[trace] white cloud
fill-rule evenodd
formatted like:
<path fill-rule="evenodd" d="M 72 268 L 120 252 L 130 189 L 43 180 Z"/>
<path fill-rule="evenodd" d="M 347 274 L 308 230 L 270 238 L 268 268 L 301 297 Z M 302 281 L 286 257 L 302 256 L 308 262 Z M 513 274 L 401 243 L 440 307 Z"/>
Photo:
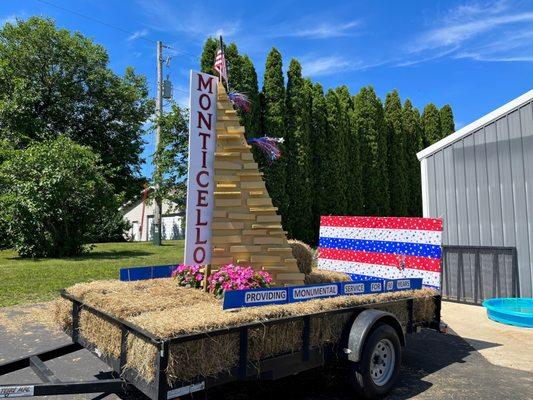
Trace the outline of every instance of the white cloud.
<path fill-rule="evenodd" d="M 432 22 L 436 27 L 425 31 L 408 46 L 407 53 L 411 54 L 410 60 L 402 62 L 402 66 L 415 64 L 447 56 L 455 58 L 468 58 L 480 61 L 531 61 L 533 57 L 533 10 L 520 9 L 520 3 L 513 4 L 507 1 L 500 1 L 480 4 L 476 3 L 460 6 L 449 10 L 445 17 Z"/>
<path fill-rule="evenodd" d="M 13 14 L 2 17 L 0 17 L 0 27 L 3 27 L 6 23 L 10 23 L 12 24 L 16 22 L 17 16 L 18 15 Z"/>
<path fill-rule="evenodd" d="M 349 61 L 339 56 L 327 56 L 325 57 L 320 57 L 316 58 L 304 57 L 302 59 L 302 69 L 303 75 L 308 76 L 313 76 L 326 75 L 346 70 L 351 69 L 356 66 L 350 63 Z"/>
<path fill-rule="evenodd" d="M 219 15 L 211 12 L 199 3 L 193 2 L 189 3 L 186 7 L 178 6 L 164 0 L 137 0 L 148 20 L 148 24 L 152 30 L 158 31 L 183 33 L 202 41 L 208 36 L 222 35 L 228 37 L 235 36 L 240 30 L 240 20 L 236 19 L 226 20 Z"/>
<path fill-rule="evenodd" d="M 313 39 L 322 39 L 354 35 L 353 28 L 358 27 L 361 23 L 358 21 L 351 21 L 349 22 L 340 24 L 331 22 L 329 23 L 321 23 L 317 25 L 309 27 L 288 30 L 284 33 L 282 32 L 277 34 L 278 36 L 295 37 L 299 37 Z"/>
<path fill-rule="evenodd" d="M 136 31 L 126 39 L 129 41 L 133 41 L 137 39 L 142 38 L 148 35 L 148 29 L 144 29 Z"/>

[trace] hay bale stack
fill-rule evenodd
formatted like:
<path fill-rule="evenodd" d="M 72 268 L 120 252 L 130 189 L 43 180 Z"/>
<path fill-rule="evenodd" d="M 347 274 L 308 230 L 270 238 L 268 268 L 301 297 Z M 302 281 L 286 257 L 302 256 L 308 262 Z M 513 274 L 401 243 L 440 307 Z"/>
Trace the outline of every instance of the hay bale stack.
<path fill-rule="evenodd" d="M 344 282 L 351 281 L 350 277 L 345 273 L 333 271 L 325 270 L 319 270 L 317 269 L 306 275 L 304 280 L 305 284 L 318 284 L 325 283 Z"/>
<path fill-rule="evenodd" d="M 301 273 L 308 274 L 312 272 L 313 258 L 313 251 L 310 246 L 305 243 L 301 241 L 295 240 L 289 240 L 288 243 L 292 250 L 293 257 L 296 259 L 298 268 Z"/>
<path fill-rule="evenodd" d="M 425 320 L 431 317 L 434 310 L 433 291 L 425 289 L 421 290 L 357 296 L 344 296 L 283 305 L 275 305 L 244 309 L 230 313 L 223 311 L 221 301 L 201 290 L 178 287 L 174 279 L 156 279 L 146 281 L 130 282 L 108 281 L 78 284 L 66 290 L 89 305 L 133 323 L 161 338 L 168 338 L 182 334 L 205 332 L 216 329 L 289 316 L 295 316 L 358 305 L 388 309 L 383 305 L 378 303 L 415 296 L 415 319 Z M 177 381 L 190 380 L 198 376 L 212 376 L 229 371 L 238 364 L 239 334 L 228 334 L 205 339 L 171 345 L 167 375 L 171 386 Z M 299 350 L 302 345 L 301 331 L 303 322 L 297 321 L 273 326 L 264 326 L 251 330 L 249 334 L 249 351 L 250 361 L 256 363 L 262 358 Z M 102 319 L 83 308 L 80 314 L 80 336 L 97 347 L 105 355 L 118 358 L 120 354 L 121 333 L 119 327 Z M 148 382 L 152 382 L 155 376 L 156 347 L 133 334 L 128 336 L 126 368 L 134 370 Z M 324 316 L 311 318 L 311 345 L 319 346 L 339 340 L 346 323 L 352 316 L 348 314 L 337 314 L 334 318 Z M 56 304 L 54 315 L 57 324 L 67 331 L 71 329 L 71 305 L 63 300 Z M 396 314 L 402 311 L 390 309 Z"/>

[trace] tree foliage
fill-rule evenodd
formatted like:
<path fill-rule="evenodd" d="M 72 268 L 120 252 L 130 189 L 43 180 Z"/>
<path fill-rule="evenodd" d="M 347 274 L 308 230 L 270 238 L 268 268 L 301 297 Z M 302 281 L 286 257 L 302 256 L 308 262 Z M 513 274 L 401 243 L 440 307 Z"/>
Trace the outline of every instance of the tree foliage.
<path fill-rule="evenodd" d="M 364 189 L 364 211 L 365 215 L 389 215 L 389 186 L 387 158 L 387 139 L 384 124 L 382 103 L 376 95 L 372 87 L 363 87 L 355 97 L 354 102 L 354 116 L 356 129 L 361 141 L 361 162 L 363 171 L 362 178 L 362 186 Z"/>
<path fill-rule="evenodd" d="M 312 100 L 311 83 L 303 79 L 301 66 L 297 60 L 293 59 L 290 64 L 288 74 L 286 107 L 287 113 L 286 155 L 287 154 L 286 186 L 288 201 L 287 214 L 285 220 L 285 226 L 289 233 L 289 236 L 309 243 L 313 240 L 312 225 L 312 196 L 310 148 L 309 137 L 311 129 L 311 108 Z"/>
<path fill-rule="evenodd" d="M 86 146 L 82 146 L 65 137 L 61 136 L 52 140 L 33 144 L 22 150 L 15 150 L 0 166 L 0 217 L 15 249 L 24 257 L 59 257 L 77 255 L 83 252 L 86 244 L 90 243 L 94 237 L 96 228 L 100 228 L 103 216 L 122 221 L 118 215 L 118 204 L 113 187 L 109 182 L 106 169 L 102 164 L 99 156 Z"/>
<path fill-rule="evenodd" d="M 182 109 L 176 104 L 172 102 L 170 111 L 165 112 L 159 120 L 161 128 L 160 143 L 159 147 L 154 155 L 159 171 L 154 171 L 153 180 L 154 185 L 159 188 L 152 193 L 152 197 L 159 198 L 176 203 L 180 209 L 184 209 L 186 197 L 186 183 L 188 155 L 188 114 L 187 110 Z"/>
<path fill-rule="evenodd" d="M 407 202 L 407 179 L 406 159 L 405 155 L 406 151 L 405 146 L 405 135 L 402 120 L 402 106 L 398 92 L 395 90 L 386 95 L 384 111 L 387 136 L 388 162 L 388 171 L 391 215 L 396 216 L 406 216 L 408 207 Z"/>
<path fill-rule="evenodd" d="M 422 133 L 420 121 L 420 115 L 418 109 L 413 108 L 411 101 L 407 99 L 404 104 L 402 111 L 402 124 L 404 132 L 404 140 L 405 146 L 404 151 L 407 176 L 407 211 L 409 216 L 422 216 L 420 165 L 416 155 L 422 148 Z"/>
<path fill-rule="evenodd" d="M 430 103 L 425 106 L 422 116 L 423 138 L 423 143 L 424 147 L 427 147 L 434 143 L 438 141 L 442 138 L 442 134 L 440 116 L 439 110 L 437 108 L 433 103 Z"/>
<path fill-rule="evenodd" d="M 262 93 L 263 103 L 263 133 L 268 136 L 279 138 L 285 138 L 286 131 L 285 124 L 286 115 L 285 108 L 285 90 L 284 79 L 282 69 L 282 60 L 280 52 L 273 47 L 267 56 Z M 264 177 L 267 189 L 272 199 L 273 203 L 278 209 L 284 222 L 287 215 L 287 209 L 288 201 L 286 191 L 286 162 L 288 156 L 285 155 L 270 165 L 263 164 Z M 285 145 L 279 144 L 283 155 L 285 153 Z"/>
<path fill-rule="evenodd" d="M 208 37 L 203 47 L 201 58 L 201 71 L 213 75 L 217 75 L 213 68 L 216 53 L 218 45 L 218 40 L 212 37 Z"/>
<path fill-rule="evenodd" d="M 52 20 L 32 17 L 25 21 L 18 21 L 14 24 L 8 23 L 0 30 L 0 138 L 9 141 L 16 149 L 23 149 L 37 142 L 52 140 L 60 135 L 64 135 L 79 143 L 90 147 L 101 157 L 103 164 L 112 170 L 111 181 L 117 191 L 135 195 L 143 184 L 138 177 L 141 161 L 143 125 L 152 113 L 154 103 L 149 97 L 145 77 L 135 74 L 132 68 L 127 68 L 123 76 L 118 76 L 108 67 L 109 59 L 105 49 L 79 33 L 72 33 L 64 29 L 58 29 Z"/>
<path fill-rule="evenodd" d="M 441 139 L 449 135 L 455 131 L 455 127 L 453 113 L 451 106 L 448 103 L 439 110 L 439 114 L 441 127 Z"/>

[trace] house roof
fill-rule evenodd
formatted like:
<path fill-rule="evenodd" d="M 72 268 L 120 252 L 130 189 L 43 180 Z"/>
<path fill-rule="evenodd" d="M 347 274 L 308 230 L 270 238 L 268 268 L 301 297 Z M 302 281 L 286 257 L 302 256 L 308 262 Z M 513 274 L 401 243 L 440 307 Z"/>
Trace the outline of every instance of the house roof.
<path fill-rule="evenodd" d="M 482 127 L 491 123 L 533 99 L 533 89 L 489 113 L 468 125 L 467 125 L 437 142 L 417 153 L 418 160 L 421 160 L 429 156 L 450 145 Z"/>

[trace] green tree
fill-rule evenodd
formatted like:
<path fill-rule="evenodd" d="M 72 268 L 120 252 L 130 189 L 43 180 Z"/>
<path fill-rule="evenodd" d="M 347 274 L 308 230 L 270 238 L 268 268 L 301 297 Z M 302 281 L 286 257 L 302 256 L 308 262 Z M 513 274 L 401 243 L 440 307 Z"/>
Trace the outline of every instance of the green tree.
<path fill-rule="evenodd" d="M 53 139 L 62 134 L 83 145 L 90 146 L 101 158 L 105 166 L 114 172 L 110 178 L 116 190 L 130 195 L 138 193 L 142 186 L 139 176 L 141 161 L 143 125 L 152 113 L 154 102 L 149 98 L 145 77 L 135 74 L 132 68 L 128 67 L 123 76 L 118 76 L 108 67 L 109 59 L 105 49 L 79 33 L 72 33 L 67 30 L 57 28 L 52 20 L 32 16 L 29 20 L 6 23 L 0 32 L 0 139 L 5 139 L 17 149 L 24 149 L 33 143 Z"/>
<path fill-rule="evenodd" d="M 152 193 L 150 197 L 154 198 L 158 197 L 176 203 L 180 209 L 185 209 L 186 191 L 186 182 L 188 155 L 188 112 L 172 102 L 170 111 L 164 113 L 159 120 L 161 128 L 160 145 L 154 156 L 160 172 L 154 171 L 152 182 L 160 188 Z"/>
<path fill-rule="evenodd" d="M 212 37 L 208 37 L 204 45 L 201 57 L 201 71 L 209 74 L 218 76 L 218 74 L 213 70 L 213 66 L 215 61 L 215 57 L 219 41 Z"/>
<path fill-rule="evenodd" d="M 285 92 L 284 79 L 282 69 L 282 57 L 278 49 L 272 48 L 267 57 L 263 83 L 262 95 L 263 117 L 263 133 L 268 136 L 278 138 L 285 138 L 285 120 L 286 116 L 285 111 Z M 288 201 L 286 193 L 286 163 L 285 148 L 283 144 L 280 144 L 282 154 L 281 158 L 271 164 L 263 164 L 264 177 L 267 189 L 284 222 L 288 218 L 287 209 Z"/>
<path fill-rule="evenodd" d="M 425 106 L 422 116 L 423 142 L 424 147 L 430 146 L 432 144 L 438 141 L 442 138 L 442 134 L 440 118 L 439 110 L 437 108 L 433 103 L 430 103 Z"/>
<path fill-rule="evenodd" d="M 440 121 L 441 125 L 441 139 L 449 135 L 454 132 L 455 132 L 455 128 L 453 112 L 451 107 L 448 103 L 439 110 Z"/>
<path fill-rule="evenodd" d="M 323 180 L 326 196 L 321 201 L 322 214 L 330 214 L 341 215 L 345 213 L 347 203 L 346 198 L 346 190 L 345 151 L 345 139 L 343 135 L 341 124 L 342 114 L 339 98 L 334 90 L 330 89 L 325 96 L 327 111 L 328 133 L 328 141 L 326 147 L 327 151 L 324 155 L 323 173 Z"/>
<path fill-rule="evenodd" d="M 311 129 L 311 122 L 312 86 L 310 82 L 303 79 L 301 66 L 297 60 L 292 59 L 289 66 L 286 99 L 287 119 L 286 150 L 285 154 L 287 167 L 286 179 L 288 203 L 286 226 L 290 237 L 309 243 L 313 241 L 312 222 L 312 194 L 310 148 L 309 137 Z"/>
<path fill-rule="evenodd" d="M 313 232 L 314 234 L 313 241 L 316 245 L 318 238 L 320 222 L 320 217 L 327 214 L 325 208 L 324 199 L 330 194 L 326 192 L 325 183 L 326 160 L 329 150 L 329 139 L 328 128 L 327 107 L 322 86 L 317 82 L 312 89 L 311 123 L 310 144 L 311 149 L 312 179 L 313 191 L 312 195 L 313 201 Z"/>
<path fill-rule="evenodd" d="M 387 138 L 389 181 L 390 207 L 391 215 L 396 216 L 406 216 L 408 207 L 407 202 L 407 176 L 405 151 L 405 135 L 402 123 L 402 107 L 398 92 L 395 90 L 386 95 L 384 111 L 386 131 L 387 131 Z"/>
<path fill-rule="evenodd" d="M 55 139 L 31 145 L 23 150 L 16 150 L 0 166 L 0 217 L 15 248 L 21 257 L 59 257 L 76 255 L 82 253 L 86 244 L 90 243 L 95 227 L 104 215 L 117 215 L 118 205 L 113 186 L 109 183 L 106 168 L 102 165 L 100 157 L 88 147 L 80 145 L 65 137 L 61 136 Z"/>
<path fill-rule="evenodd" d="M 387 159 L 387 140 L 384 122 L 382 103 L 376 95 L 372 87 L 368 86 L 361 89 L 354 99 L 354 117 L 357 133 L 361 140 L 361 161 L 363 173 L 362 176 L 362 186 L 364 190 L 364 210 L 366 215 L 389 215 L 390 211 L 389 194 Z"/>
<path fill-rule="evenodd" d="M 405 144 L 405 150 L 407 178 L 407 188 L 408 210 L 409 216 L 422 216 L 421 191 L 420 165 L 416 155 L 422 148 L 422 133 L 420 121 L 420 115 L 418 109 L 413 108 L 411 101 L 407 99 L 404 104 L 402 112 L 402 125 L 404 130 Z"/>
<path fill-rule="evenodd" d="M 353 100 L 347 87 L 344 85 L 335 90 L 339 99 L 340 110 L 339 121 L 339 127 L 344 143 L 343 161 L 346 182 L 345 186 L 346 208 L 344 213 L 348 215 L 361 215 L 363 210 L 362 185 L 362 175 L 360 155 L 360 140 L 354 125 L 354 121 Z"/>

